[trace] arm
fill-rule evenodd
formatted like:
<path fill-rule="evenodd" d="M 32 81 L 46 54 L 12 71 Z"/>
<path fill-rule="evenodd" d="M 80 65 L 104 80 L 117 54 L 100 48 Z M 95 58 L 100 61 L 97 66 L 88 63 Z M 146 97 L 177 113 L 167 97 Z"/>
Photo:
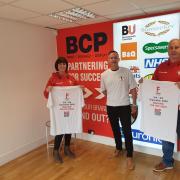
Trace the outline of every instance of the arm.
<path fill-rule="evenodd" d="M 100 88 L 102 93 L 106 96 L 107 94 L 107 90 L 106 90 L 104 81 L 102 75 L 101 75 Z"/>
<path fill-rule="evenodd" d="M 153 75 L 152 80 L 158 80 L 159 68 L 159 66 L 158 66 L 155 71 Z"/>
<path fill-rule="evenodd" d="M 129 92 L 132 96 L 132 101 L 134 102 L 132 102 L 134 106 L 136 106 L 137 92 L 137 84 L 132 73 L 129 71 L 129 87 L 130 91 Z"/>
<path fill-rule="evenodd" d="M 47 100 L 50 90 L 51 91 L 53 86 L 52 81 L 52 76 L 48 81 L 44 90 L 44 96 Z"/>
<path fill-rule="evenodd" d="M 130 94 L 132 95 L 133 105 L 134 106 L 136 106 L 137 92 L 137 90 L 138 89 L 134 88 L 130 90 Z"/>
<path fill-rule="evenodd" d="M 131 114 L 133 115 L 137 113 L 137 107 L 136 103 L 137 95 L 137 90 L 138 89 L 134 88 L 130 90 L 130 94 L 132 95 L 132 102 L 133 100 L 132 104 L 133 103 L 131 107 Z"/>

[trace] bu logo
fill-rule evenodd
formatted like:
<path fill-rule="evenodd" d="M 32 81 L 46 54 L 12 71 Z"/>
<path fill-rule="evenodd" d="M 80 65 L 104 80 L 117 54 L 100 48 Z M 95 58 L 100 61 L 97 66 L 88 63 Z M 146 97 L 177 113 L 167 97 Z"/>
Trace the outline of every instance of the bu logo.
<path fill-rule="evenodd" d="M 135 25 L 130 25 L 126 26 L 128 25 L 122 26 L 122 35 L 131 35 L 135 34 L 136 30 L 136 25 L 134 24 Z"/>

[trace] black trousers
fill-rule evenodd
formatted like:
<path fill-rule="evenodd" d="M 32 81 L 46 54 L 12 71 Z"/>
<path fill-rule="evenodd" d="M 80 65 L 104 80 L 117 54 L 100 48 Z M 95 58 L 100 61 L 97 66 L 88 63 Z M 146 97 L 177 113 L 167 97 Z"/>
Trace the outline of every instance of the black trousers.
<path fill-rule="evenodd" d="M 65 146 L 70 146 L 71 136 L 71 134 L 63 134 L 61 135 L 57 135 L 55 136 L 54 145 L 54 150 L 59 150 L 60 146 L 60 145 L 62 141 L 63 135 L 65 139 Z"/>
<path fill-rule="evenodd" d="M 131 110 L 130 105 L 126 106 L 115 106 L 117 107 L 111 106 L 107 106 L 107 112 L 108 116 L 111 126 L 114 135 L 116 147 L 117 150 L 122 150 L 122 140 L 119 121 L 120 120 L 122 126 L 122 130 L 124 135 L 125 141 L 125 145 L 127 153 L 127 157 L 132 157 L 133 155 L 133 143 L 131 125 Z"/>

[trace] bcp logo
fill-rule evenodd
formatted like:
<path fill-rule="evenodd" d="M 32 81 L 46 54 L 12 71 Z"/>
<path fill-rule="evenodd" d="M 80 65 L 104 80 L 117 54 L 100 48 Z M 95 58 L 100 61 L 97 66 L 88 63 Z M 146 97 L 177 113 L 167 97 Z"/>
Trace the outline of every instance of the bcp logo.
<path fill-rule="evenodd" d="M 169 59 L 167 58 L 148 58 L 144 60 L 144 68 L 154 68 L 158 67 L 161 63 L 166 61 Z"/>
<path fill-rule="evenodd" d="M 143 46 L 143 51 L 148 54 L 151 54 L 157 52 L 162 53 L 166 53 L 168 48 L 168 42 L 161 42 L 157 44 L 155 43 L 148 43 Z"/>
<path fill-rule="evenodd" d="M 96 32 L 98 33 L 94 33 L 92 37 L 90 34 L 82 34 L 78 40 L 78 38 L 74 36 L 70 36 L 66 37 L 66 44 L 67 54 L 70 54 L 77 53 L 79 49 L 82 53 L 88 53 L 93 49 L 94 52 L 98 52 L 101 46 L 105 45 L 108 39 L 106 34 L 103 32 Z"/>
<path fill-rule="evenodd" d="M 125 43 L 121 44 L 121 60 L 137 60 L 137 42 L 134 42 L 130 43 Z"/>

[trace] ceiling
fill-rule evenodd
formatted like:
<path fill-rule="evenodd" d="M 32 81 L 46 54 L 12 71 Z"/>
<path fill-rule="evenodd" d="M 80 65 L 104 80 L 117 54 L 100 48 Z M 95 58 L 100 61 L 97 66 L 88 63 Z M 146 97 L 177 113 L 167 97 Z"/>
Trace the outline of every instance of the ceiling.
<path fill-rule="evenodd" d="M 125 18 L 142 15 L 146 15 L 154 13 L 161 13 L 176 10 L 180 10 L 180 0 L 0 0 L 0 18 L 13 20 L 36 25 L 44 27 L 49 27 L 55 29 L 60 29 L 64 28 L 80 26 L 88 24 L 91 24 L 108 21 Z M 94 13 L 97 15 L 96 18 L 87 20 L 81 20 L 71 23 L 67 23 L 57 19 L 48 16 L 48 14 L 55 12 L 62 11 L 70 9 L 76 7 L 81 7 Z"/>

